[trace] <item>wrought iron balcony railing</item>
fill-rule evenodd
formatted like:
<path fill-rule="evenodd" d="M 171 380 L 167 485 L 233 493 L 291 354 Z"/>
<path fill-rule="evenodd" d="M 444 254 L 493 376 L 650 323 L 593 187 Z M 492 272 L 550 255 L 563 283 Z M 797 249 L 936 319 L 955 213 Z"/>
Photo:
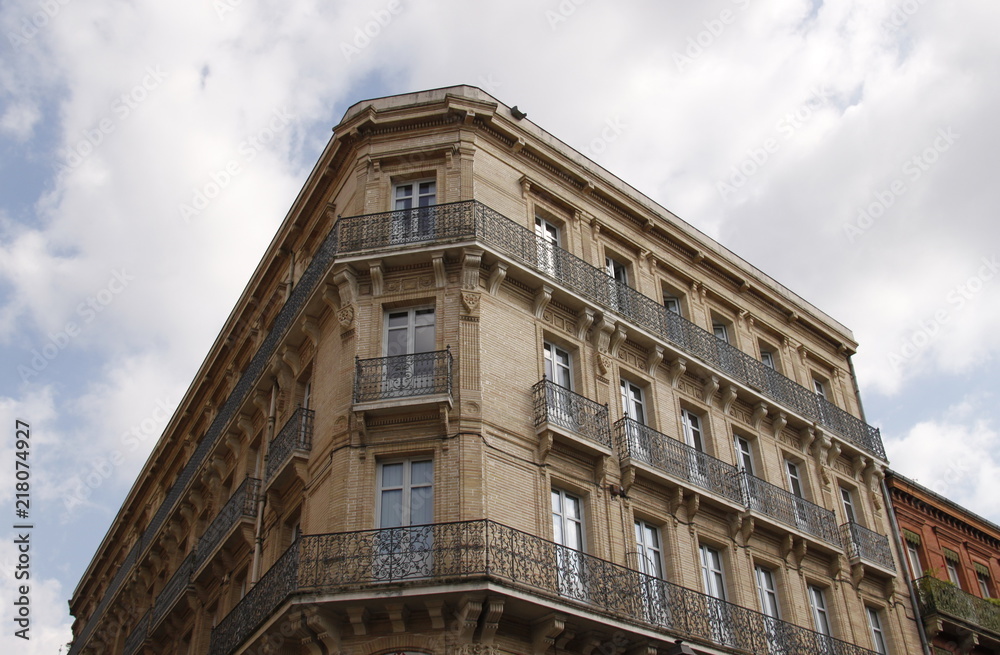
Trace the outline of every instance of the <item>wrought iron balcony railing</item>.
<path fill-rule="evenodd" d="M 888 537 L 866 528 L 855 522 L 848 522 L 840 526 L 843 545 L 850 558 L 856 557 L 874 564 L 886 569 L 894 571 L 895 567 Z"/>
<path fill-rule="evenodd" d="M 300 537 L 212 632 L 210 655 L 228 655 L 246 641 L 287 599 L 296 594 L 331 594 L 369 588 L 375 593 L 385 593 L 387 585 L 416 584 L 438 585 L 481 580 L 520 590 L 569 606 L 575 606 L 679 637 L 708 642 L 728 648 L 761 654 L 824 653 L 835 655 L 871 655 L 873 651 L 844 642 L 586 554 L 488 520 L 472 521 Z"/>
<path fill-rule="evenodd" d="M 287 421 L 278 434 L 270 443 L 267 454 L 267 463 L 265 469 L 265 484 L 269 484 L 273 477 L 278 473 L 295 451 L 306 452 L 311 450 L 313 433 L 314 411 L 300 406 Z"/>
<path fill-rule="evenodd" d="M 213 520 L 198 542 L 192 570 L 197 572 L 241 518 L 255 518 L 257 513 L 260 485 L 260 479 L 246 477 Z"/>
<path fill-rule="evenodd" d="M 589 440 L 600 444 L 610 450 L 612 446 L 608 408 L 551 381 L 544 379 L 532 387 L 534 402 L 534 426 L 538 427 L 546 423 L 552 424 L 577 434 Z"/>
<path fill-rule="evenodd" d="M 749 509 L 805 532 L 839 548 L 842 544 L 833 512 L 795 495 L 786 490 L 747 473 L 743 471 L 741 475 L 747 497 L 745 503 Z"/>
<path fill-rule="evenodd" d="M 453 360 L 449 346 L 446 350 L 368 359 L 356 359 L 356 368 L 353 397 L 355 403 L 411 398 L 442 394 L 450 395 L 452 391 L 453 369 Z"/>
<path fill-rule="evenodd" d="M 400 245 L 464 239 L 481 241 L 514 260 L 533 269 L 601 307 L 617 314 L 731 377 L 833 431 L 863 450 L 885 460 L 885 452 L 878 430 L 743 352 L 626 285 L 609 278 L 605 271 L 548 242 L 522 226 L 475 200 L 399 212 L 388 212 L 340 219 L 337 224 L 339 254 L 396 247 Z M 410 226 L 401 231 L 392 226 L 399 224 Z"/>
<path fill-rule="evenodd" d="M 925 617 L 936 614 L 955 620 L 967 626 L 990 633 L 994 640 L 1000 638 L 1000 607 L 968 593 L 951 583 L 931 576 L 926 576 L 916 580 L 922 612 Z"/>
<path fill-rule="evenodd" d="M 151 612 L 150 623 L 150 631 L 155 630 L 165 616 L 169 613 L 190 583 L 194 555 L 193 551 L 186 556 L 170 579 L 164 586 L 157 597 Z"/>
<path fill-rule="evenodd" d="M 123 648 L 123 655 L 135 655 L 146 640 L 150 621 L 151 611 L 147 611 L 136 624 L 125 640 Z"/>
<path fill-rule="evenodd" d="M 619 456 L 622 460 L 629 458 L 640 461 L 700 488 L 713 492 L 742 505 L 744 501 L 738 476 L 739 472 L 737 468 L 640 423 L 626 416 L 614 424 L 614 430 Z"/>

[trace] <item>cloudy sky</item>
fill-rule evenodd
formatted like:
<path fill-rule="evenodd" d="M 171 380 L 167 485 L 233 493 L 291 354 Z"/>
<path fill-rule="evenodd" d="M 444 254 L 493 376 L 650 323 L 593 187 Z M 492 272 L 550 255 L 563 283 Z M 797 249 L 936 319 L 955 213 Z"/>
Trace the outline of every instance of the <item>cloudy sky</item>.
<path fill-rule="evenodd" d="M 984 0 L 862 0 L 825 3 L 800 0 L 713 0 L 705 3 L 554 0 L 483 3 L 425 0 L 126 2 L 5 0 L 0 13 L 4 42 L 0 78 L 0 413 L 1 490 L 13 513 L 15 419 L 31 423 L 32 640 L 16 652 L 54 654 L 70 637 L 66 603 L 145 459 L 346 107 L 361 99 L 462 83 L 478 86 L 579 150 L 853 329 L 861 346 L 855 360 L 869 422 L 881 426 L 893 468 L 1000 523 L 1000 418 L 996 356 L 1000 347 L 1000 191 L 987 175 L 996 168 L 1000 5 Z M 14 536 L 5 530 L 0 555 L 3 599 L 13 596 Z M 11 644 L 11 605 L 0 605 L 3 644 Z M 215 181 L 222 191 L 203 203 L 197 196 Z"/>

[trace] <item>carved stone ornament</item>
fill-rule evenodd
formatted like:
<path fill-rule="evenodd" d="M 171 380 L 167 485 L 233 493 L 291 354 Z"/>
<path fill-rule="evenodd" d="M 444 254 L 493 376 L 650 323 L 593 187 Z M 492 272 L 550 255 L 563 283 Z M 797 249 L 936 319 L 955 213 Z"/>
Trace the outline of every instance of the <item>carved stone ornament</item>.
<path fill-rule="evenodd" d="M 343 329 L 350 329 L 354 322 L 355 316 L 355 311 L 353 306 L 349 305 L 338 311 L 337 317 L 340 324 Z"/>
<path fill-rule="evenodd" d="M 596 353 L 596 361 L 599 371 L 602 376 L 607 375 L 610 368 L 610 358 L 606 355 L 602 353 Z"/>
<path fill-rule="evenodd" d="M 480 295 L 477 293 L 467 292 L 463 292 L 461 296 L 462 304 L 468 314 L 475 314 L 478 310 L 480 299 Z"/>

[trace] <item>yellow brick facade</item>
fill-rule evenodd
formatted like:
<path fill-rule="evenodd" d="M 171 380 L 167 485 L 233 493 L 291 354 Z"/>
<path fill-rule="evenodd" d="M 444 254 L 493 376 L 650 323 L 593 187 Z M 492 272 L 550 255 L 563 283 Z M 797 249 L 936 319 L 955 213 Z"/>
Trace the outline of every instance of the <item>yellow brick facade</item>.
<path fill-rule="evenodd" d="M 917 652 L 919 642 L 882 494 L 884 453 L 852 432 L 857 426 L 821 404 L 813 417 L 780 400 L 790 393 L 811 407 L 816 380 L 832 404 L 859 418 L 860 408 L 849 358 L 856 345 L 847 329 L 663 209 L 476 88 L 455 87 L 359 103 L 349 110 L 287 217 L 74 595 L 74 653 L 466 653 L 470 654 L 823 652 L 866 653 L 876 649 L 867 609 L 877 612 L 889 653 Z M 381 530 L 380 499 L 380 465 L 432 461 L 432 528 Z M 433 307 L 435 366 L 451 365 L 448 386 L 390 395 L 388 381 L 424 385 L 426 366 L 387 351 L 388 314 Z M 621 380 L 642 389 L 644 422 L 684 456 L 659 465 L 625 456 Z M 545 376 L 544 343 L 568 353 L 573 392 L 595 403 L 606 431 L 596 441 L 583 414 L 568 416 L 561 401 L 532 390 Z M 755 477 L 788 491 L 787 461 L 797 465 L 803 501 L 790 501 L 794 519 L 776 519 L 778 501 L 748 499 L 733 435 L 750 443 Z M 554 546 L 553 489 L 580 500 L 584 558 Z M 748 366 L 725 349 L 709 340 L 718 323 L 731 345 L 756 361 L 769 351 L 779 374 L 764 388 L 747 382 Z M 636 520 L 658 529 L 663 584 L 640 575 Z M 434 181 L 433 208 L 390 215 L 399 185 Z M 720 553 L 726 604 L 707 600 L 701 546 Z M 857 524 L 870 530 L 877 548 L 859 554 L 841 534 L 848 521 L 840 489 L 848 490 Z M 679 324 L 660 318 L 665 296 L 676 298 L 683 318 L 705 331 L 687 348 L 669 332 Z M 773 573 L 780 622 L 763 619 L 756 566 Z M 682 449 L 684 410 L 701 418 L 703 456 Z M 819 637 L 808 587 L 822 588 L 832 641 Z M 357 397 L 359 365 L 381 377 L 373 400 Z M 607 257 L 624 266 L 631 295 L 601 276 Z M 834 536 L 818 537 L 801 517 L 814 503 Z M 262 482 L 238 512 L 230 500 L 248 477 Z M 536 238 L 536 218 L 558 229 L 558 249 Z M 277 449 L 307 434 L 302 422 L 308 414 L 312 433 L 298 448 Z M 708 482 L 708 465 L 726 474 Z M 411 576 L 392 567 L 419 567 Z"/>

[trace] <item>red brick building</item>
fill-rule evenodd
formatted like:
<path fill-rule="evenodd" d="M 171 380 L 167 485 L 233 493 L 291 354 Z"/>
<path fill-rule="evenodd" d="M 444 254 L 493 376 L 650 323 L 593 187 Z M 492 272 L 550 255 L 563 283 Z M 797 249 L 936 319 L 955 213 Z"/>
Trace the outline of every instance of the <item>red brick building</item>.
<path fill-rule="evenodd" d="M 1000 603 L 989 601 L 999 596 L 997 583 L 1000 572 L 1000 527 L 896 472 L 888 471 L 886 479 L 906 556 L 909 576 L 914 580 L 924 629 L 935 655 L 947 653 L 1000 654 Z"/>

